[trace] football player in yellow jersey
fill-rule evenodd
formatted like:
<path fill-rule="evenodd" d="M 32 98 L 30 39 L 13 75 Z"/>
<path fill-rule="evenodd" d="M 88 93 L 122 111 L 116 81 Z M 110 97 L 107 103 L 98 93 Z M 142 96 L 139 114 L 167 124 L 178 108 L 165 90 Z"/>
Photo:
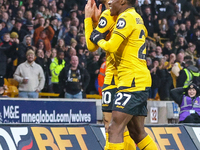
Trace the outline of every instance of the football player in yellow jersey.
<path fill-rule="evenodd" d="M 103 34 L 96 30 L 93 31 L 90 38 L 92 42 L 93 42 L 99 46 L 107 52 L 114 53 L 118 74 L 118 92 L 116 93 L 113 107 L 112 112 L 112 118 L 111 123 L 108 130 L 109 134 L 109 138 L 108 147 L 109 150 L 124 150 L 123 133 L 124 129 L 127 124 L 132 139 L 136 142 L 138 147 L 143 150 L 157 150 L 156 144 L 150 136 L 145 132 L 144 127 L 144 120 L 147 115 L 147 101 L 149 94 L 149 90 L 151 86 L 151 78 L 150 73 L 147 67 L 146 60 L 146 53 L 145 40 L 148 34 L 141 17 L 135 10 L 132 6 L 134 6 L 136 0 L 110 0 L 109 3 L 110 8 L 111 16 L 118 16 L 115 27 L 112 34 L 110 39 L 108 41 L 104 40 L 104 34 Z"/>
<path fill-rule="evenodd" d="M 112 109 L 114 96 L 115 92 L 116 94 L 118 81 L 116 66 L 114 56 L 114 54 L 112 53 L 107 52 L 106 55 L 106 75 L 104 81 L 104 85 L 102 91 L 102 105 L 103 117 L 106 133 L 106 143 L 109 141 L 108 140 L 108 129 L 110 122 L 112 113 Z M 94 1 L 95 0 L 89 0 L 86 6 L 85 7 L 85 21 L 84 19 L 85 27 L 85 34 L 87 46 L 89 51 L 93 51 L 97 50 L 99 46 L 95 44 L 90 41 L 90 36 L 93 30 L 94 23 L 95 25 L 94 21 L 96 21 L 98 17 L 101 12 L 101 8 L 97 9 L 96 5 Z M 108 9 L 101 14 L 98 25 L 96 28 L 96 30 L 102 33 L 103 33 L 109 30 L 111 34 L 112 29 L 113 30 L 117 17 L 118 16 L 111 16 L 110 14 L 110 10 Z M 125 150 L 136 150 L 136 147 L 134 142 L 131 138 L 127 129 L 127 127 L 124 131 L 124 136 Z M 103 0 L 106 7 L 108 8 L 108 0 Z M 93 6 L 96 11 L 94 12 L 90 12 L 90 9 L 91 11 Z M 107 144 L 106 144 L 105 150 L 107 149 Z M 109 40 L 110 34 L 107 37 Z"/>

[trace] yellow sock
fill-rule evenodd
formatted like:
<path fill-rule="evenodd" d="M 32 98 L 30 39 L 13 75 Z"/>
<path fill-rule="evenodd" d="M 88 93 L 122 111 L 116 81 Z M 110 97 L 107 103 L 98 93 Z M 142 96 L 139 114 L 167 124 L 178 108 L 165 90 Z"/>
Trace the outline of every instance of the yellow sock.
<path fill-rule="evenodd" d="M 127 132 L 124 132 L 124 150 L 136 150 L 136 146 L 135 143 L 131 137 L 130 138 L 129 131 L 125 131 Z"/>
<path fill-rule="evenodd" d="M 108 137 L 109 137 L 108 133 L 105 133 L 106 137 L 106 142 L 104 148 L 104 150 L 108 150 Z"/>
<path fill-rule="evenodd" d="M 138 148 L 144 150 L 158 150 L 158 149 L 155 142 L 153 140 L 148 134 L 144 139 L 137 144 Z"/>
<path fill-rule="evenodd" d="M 124 142 L 120 143 L 112 143 L 108 142 L 108 150 L 124 150 Z"/>

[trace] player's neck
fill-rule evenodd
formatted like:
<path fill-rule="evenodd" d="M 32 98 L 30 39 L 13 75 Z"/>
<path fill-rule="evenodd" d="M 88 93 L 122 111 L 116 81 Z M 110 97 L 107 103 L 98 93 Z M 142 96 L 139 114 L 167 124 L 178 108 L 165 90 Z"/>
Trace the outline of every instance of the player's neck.
<path fill-rule="evenodd" d="M 109 7 L 108 3 L 103 4 L 105 5 L 106 9 L 109 9 Z"/>
<path fill-rule="evenodd" d="M 123 6 L 122 6 L 120 10 L 118 15 L 125 11 L 126 10 L 132 7 L 133 6 L 125 5 Z"/>

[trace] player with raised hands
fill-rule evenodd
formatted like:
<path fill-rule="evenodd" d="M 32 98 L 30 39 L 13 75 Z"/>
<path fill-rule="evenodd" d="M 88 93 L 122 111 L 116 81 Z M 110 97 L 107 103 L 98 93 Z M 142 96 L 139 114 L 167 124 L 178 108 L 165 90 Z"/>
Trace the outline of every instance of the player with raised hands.
<path fill-rule="evenodd" d="M 90 41 L 90 36 L 93 30 L 93 27 L 96 27 L 95 30 L 102 34 L 103 37 L 105 37 L 105 32 L 108 33 L 107 38 L 106 36 L 107 41 L 111 35 L 113 29 L 116 22 L 117 16 L 112 16 L 110 15 L 110 11 L 108 8 L 108 0 L 104 0 L 102 1 L 105 5 L 107 9 L 101 14 L 101 11 L 102 5 L 99 6 L 99 10 L 96 6 L 96 3 L 92 0 L 88 0 L 88 2 L 85 7 L 85 21 L 84 19 L 85 27 L 85 34 L 87 46 L 89 51 L 93 51 L 97 50 L 99 46 Z M 107 52 L 106 55 L 106 70 L 103 89 L 102 90 L 102 103 L 103 119 L 105 127 L 106 133 L 106 141 L 109 141 L 108 140 L 108 128 L 111 120 L 112 110 L 114 96 L 115 92 L 116 94 L 118 81 L 117 72 L 114 55 L 115 54 Z M 127 129 L 127 127 L 124 131 L 124 136 L 125 150 L 135 150 L 136 148 L 135 144 L 131 138 Z M 106 143 L 105 150 L 107 150 L 107 142 Z M 96 26 L 97 22 L 98 20 L 98 25 Z M 107 32 L 110 31 L 109 33 Z"/>
<path fill-rule="evenodd" d="M 137 145 L 141 150 L 157 150 L 156 144 L 150 136 L 145 132 L 144 127 L 144 121 L 147 114 L 147 101 L 149 94 L 149 90 L 151 86 L 151 78 L 150 73 L 147 67 L 146 60 L 146 50 L 145 41 L 148 34 L 143 21 L 140 15 L 135 11 L 134 6 L 136 0 L 110 0 L 108 4 L 110 8 L 110 16 L 118 16 L 111 36 L 108 41 L 104 40 L 104 34 L 96 30 L 93 31 L 90 37 L 91 41 L 106 51 L 110 53 L 114 53 L 118 76 L 119 81 L 117 85 L 118 90 L 115 96 L 114 102 L 112 110 L 112 116 L 111 123 L 108 130 L 109 135 L 108 150 L 124 150 L 123 132 L 125 127 L 127 126 L 129 130 L 131 136 Z"/>

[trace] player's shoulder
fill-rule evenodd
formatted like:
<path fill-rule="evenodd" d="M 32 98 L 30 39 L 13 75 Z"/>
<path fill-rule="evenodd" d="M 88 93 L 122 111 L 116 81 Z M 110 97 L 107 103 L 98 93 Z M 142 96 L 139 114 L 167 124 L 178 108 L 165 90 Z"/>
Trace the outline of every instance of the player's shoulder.
<path fill-rule="evenodd" d="M 103 11 L 101 15 L 102 16 L 106 16 L 110 17 L 111 16 L 110 13 L 111 13 L 109 9 L 107 9 Z"/>
<path fill-rule="evenodd" d="M 100 29 L 102 29 L 107 28 L 105 29 L 109 28 L 108 29 L 112 27 L 113 25 L 114 23 L 115 25 L 115 21 L 116 21 L 113 16 L 110 15 L 110 10 L 104 10 L 101 15 L 99 20 L 98 27 Z"/>
<path fill-rule="evenodd" d="M 130 8 L 124 11 L 124 12 L 119 15 L 118 19 L 119 21 L 122 17 L 126 22 L 130 22 L 138 24 L 144 24 L 142 17 L 135 11 L 135 8 L 131 7 L 133 8 Z"/>

